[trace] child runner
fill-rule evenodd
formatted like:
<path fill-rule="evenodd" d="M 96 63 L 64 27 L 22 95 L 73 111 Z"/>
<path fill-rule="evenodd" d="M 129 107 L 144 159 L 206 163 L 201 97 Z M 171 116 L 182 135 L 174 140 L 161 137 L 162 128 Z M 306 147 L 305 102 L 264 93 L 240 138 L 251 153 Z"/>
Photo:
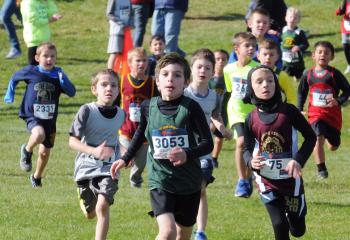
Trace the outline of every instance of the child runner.
<path fill-rule="evenodd" d="M 262 65 L 251 70 L 248 75 L 248 85 L 247 96 L 244 101 L 253 103 L 256 107 L 247 117 L 245 123 L 244 136 L 245 140 L 244 149 L 244 159 L 248 167 L 253 170 L 261 199 L 265 206 L 270 216 L 276 240 L 289 240 L 289 232 L 295 237 L 302 237 L 306 231 L 305 216 L 307 212 L 301 169 L 304 165 L 311 154 L 315 144 L 316 138 L 311 128 L 303 116 L 294 105 L 282 102 L 280 90 L 277 78 L 272 69 Z M 292 127 L 296 128 L 302 135 L 304 140 L 300 148 L 294 158 L 292 155 Z M 253 151 L 258 141 L 258 151 Z"/>
<path fill-rule="evenodd" d="M 109 38 L 108 43 L 107 52 L 109 56 L 107 63 L 107 69 L 114 69 L 114 65 L 116 60 L 118 56 L 122 53 L 124 45 L 124 32 L 126 27 L 131 27 L 133 24 L 132 6 L 130 0 L 108 0 L 106 14 L 109 21 Z"/>
<path fill-rule="evenodd" d="M 80 206 L 86 218 L 91 219 L 97 216 L 95 239 L 106 239 L 109 226 L 109 207 L 114 203 L 114 195 L 118 188 L 118 180 L 113 180 L 110 175 L 110 168 L 113 162 L 121 156 L 119 156 L 118 137 L 117 132 L 124 120 L 124 112 L 118 107 L 113 104 L 119 92 L 118 76 L 111 70 L 103 70 L 95 74 L 92 78 L 92 84 L 91 91 L 98 98 L 96 102 L 84 104 L 77 113 L 70 130 L 69 146 L 78 152 L 75 160 L 74 179 L 77 184 Z"/>
<path fill-rule="evenodd" d="M 73 98 L 76 91 L 74 86 L 70 81 L 61 68 L 55 66 L 57 54 L 56 46 L 51 43 L 43 43 L 37 47 L 35 59 L 39 64 L 38 66 L 29 65 L 18 71 L 13 75 L 9 83 L 7 91 L 4 99 L 6 103 L 10 103 L 14 102 L 15 88 L 20 81 L 24 81 L 27 85 L 20 108 L 19 115 L 26 123 L 27 129 L 31 134 L 27 143 L 22 145 L 20 151 L 20 166 L 22 170 L 30 172 L 32 168 L 32 154 L 35 147 L 39 144 L 38 154 L 38 158 L 35 172 L 30 175 L 30 181 L 33 187 L 42 187 L 41 181 L 45 167 L 48 162 L 51 148 L 53 149 L 56 132 L 56 123 L 58 112 L 59 99 L 61 92 Z"/>
<path fill-rule="evenodd" d="M 226 90 L 223 72 L 223 70 L 226 65 L 228 61 L 229 55 L 226 50 L 221 49 L 214 51 L 215 60 L 214 75 L 209 82 L 209 88 L 215 90 L 218 95 L 221 96 L 221 101 L 222 105 L 221 110 L 221 115 L 223 119 L 224 126 L 228 125 L 227 124 L 227 105 L 229 98 L 229 94 L 226 94 Z M 223 137 L 218 131 L 214 131 L 214 148 L 212 154 L 213 164 L 216 169 L 219 165 L 218 158 L 222 148 L 223 142 Z"/>
<path fill-rule="evenodd" d="M 230 130 L 225 128 L 221 116 L 221 97 L 213 90 L 209 89 L 209 80 L 213 77 L 215 62 L 215 55 L 208 49 L 199 49 L 194 52 L 191 59 L 192 81 L 188 87 L 184 91 L 184 95 L 196 101 L 201 107 L 204 112 L 208 125 L 212 121 L 220 135 L 228 139 L 232 139 L 232 134 Z M 201 167 L 203 174 L 202 188 L 199 208 L 197 218 L 197 230 L 194 235 L 195 240 L 206 240 L 205 228 L 206 228 L 208 217 L 208 205 L 206 193 L 206 186 L 214 181 L 214 177 L 212 176 L 213 166 L 211 155 L 200 156 Z"/>
<path fill-rule="evenodd" d="M 138 128 L 127 151 L 118 162 L 113 163 L 110 174 L 115 177 L 116 173 L 130 162 L 134 154 L 144 141 L 146 136 L 150 145 L 147 157 L 148 165 L 150 195 L 153 212 L 157 220 L 159 231 L 157 240 L 173 240 L 178 239 L 187 240 L 191 239 L 192 228 L 196 221 L 200 199 L 202 179 L 202 175 L 199 157 L 210 153 L 213 146 L 211 134 L 202 109 L 197 102 L 183 95 L 183 91 L 190 78 L 190 67 L 185 59 L 174 52 L 166 55 L 158 61 L 156 69 L 156 81 L 162 97 L 155 97 L 150 100 L 144 101 L 141 107 L 141 120 Z M 196 141 L 196 136 L 199 136 L 199 142 Z"/>
<path fill-rule="evenodd" d="M 252 59 L 254 55 L 256 47 L 256 38 L 251 33 L 242 32 L 235 34 L 233 40 L 233 47 L 238 59 L 236 62 L 226 65 L 224 72 L 225 84 L 227 92 L 231 94 L 227 108 L 228 120 L 230 128 L 234 129 L 234 137 L 236 140 L 235 155 L 235 159 L 238 177 L 239 177 L 234 193 L 236 197 L 248 197 L 252 194 L 251 171 L 245 166 L 243 158 L 243 150 L 244 138 L 243 134 L 244 124 L 244 120 L 247 114 L 252 110 L 254 106 L 250 104 L 245 104 L 242 100 L 245 95 L 247 83 L 246 81 L 249 70 L 260 64 Z"/>
<path fill-rule="evenodd" d="M 297 88 L 296 84 L 290 76 L 286 72 L 279 70 L 276 66 L 276 64 L 281 55 L 281 51 L 279 45 L 270 39 L 264 39 L 259 45 L 258 58 L 261 64 L 269 67 L 273 69 L 278 78 L 279 84 L 281 88 L 283 101 L 290 103 L 296 106 L 297 100 Z"/>
<path fill-rule="evenodd" d="M 328 171 L 325 162 L 326 161 L 324 147 L 325 139 L 327 139 L 328 146 L 331 151 L 337 150 L 341 142 L 340 134 L 341 135 L 342 120 L 341 105 L 347 101 L 350 95 L 350 86 L 347 80 L 340 71 L 333 67 L 329 66 L 329 62 L 333 60 L 335 52 L 332 44 L 327 41 L 320 41 L 315 44 L 312 57 L 316 65 L 304 73 L 301 79 L 298 91 L 298 107 L 300 111 L 303 111 L 303 107 L 308 95 L 309 95 L 308 111 L 308 120 L 317 136 L 317 141 L 314 150 L 315 161 L 318 169 L 318 176 L 320 179 L 324 179 L 328 177 Z"/>
<path fill-rule="evenodd" d="M 54 22 L 62 18 L 62 15 L 58 14 L 58 9 L 54 1 L 52 0 L 39 1 L 35 0 L 21 0 L 20 3 L 20 8 L 22 16 L 23 26 L 23 37 L 28 49 L 28 65 L 38 65 L 36 58 L 37 48 L 40 44 L 45 42 L 50 41 L 51 35 L 49 23 Z"/>
<path fill-rule="evenodd" d="M 297 86 L 294 86 L 295 83 L 288 74 L 278 69 L 277 69 L 275 65 L 279 58 L 281 53 L 279 46 L 273 41 L 269 39 L 266 39 L 260 43 L 259 47 L 258 58 L 261 64 L 265 65 L 274 70 L 274 72 L 278 78 L 280 88 L 282 95 L 282 101 L 287 102 L 296 106 L 297 97 L 296 90 Z M 296 130 L 293 126 L 292 131 L 292 140 L 293 145 L 292 146 L 293 154 L 296 154 L 298 147 L 298 135 Z"/>
<path fill-rule="evenodd" d="M 301 15 L 299 10 L 290 6 L 287 10 L 286 16 L 285 18 L 287 25 L 283 28 L 281 36 L 282 41 L 281 46 L 282 51 L 283 69 L 288 75 L 293 76 L 298 80 L 299 80 L 303 73 L 305 66 L 303 56 L 306 50 L 309 46 L 309 44 L 305 34 L 303 30 L 298 27 L 299 22 L 300 24 Z"/>
<path fill-rule="evenodd" d="M 280 41 L 279 37 L 273 34 L 269 34 L 268 32 L 270 28 L 270 23 L 271 19 L 269 13 L 264 9 L 258 8 L 253 10 L 247 22 L 248 27 L 251 29 L 251 33 L 256 37 L 257 42 L 256 51 L 253 56 L 253 59 L 257 61 L 256 55 L 258 50 L 258 44 L 265 39 L 271 39 L 280 45 Z M 233 51 L 231 54 L 228 62 L 231 63 L 235 61 L 237 61 L 237 57 Z M 277 69 L 282 69 L 282 59 L 280 58 L 277 64 Z"/>
<path fill-rule="evenodd" d="M 148 65 L 148 75 L 154 77 L 155 73 L 155 69 L 157 61 L 163 56 L 165 55 L 165 41 L 163 37 L 158 35 L 153 35 L 150 42 L 150 51 L 152 54 L 148 59 L 149 64 Z"/>
<path fill-rule="evenodd" d="M 147 65 L 147 54 L 144 48 L 138 47 L 128 52 L 128 62 L 130 69 L 130 74 L 121 77 L 121 85 L 120 89 L 121 95 L 120 106 L 126 113 L 126 118 L 120 130 L 120 142 L 122 155 L 126 151 L 140 122 L 141 113 L 140 110 L 140 106 L 143 101 L 150 98 L 158 93 L 155 83 L 152 77 L 146 75 Z M 146 158 L 148 147 L 146 140 L 143 145 L 139 149 L 134 156 L 134 163 L 130 172 L 130 183 L 132 187 L 140 188 L 143 182 L 142 173 L 146 164 Z"/>
<path fill-rule="evenodd" d="M 350 1 L 348 0 L 343 0 L 341 6 L 337 9 L 336 14 L 337 15 L 344 15 L 342 19 L 341 26 L 342 41 L 344 53 L 346 58 L 347 63 L 347 67 L 344 72 L 344 74 L 346 74 L 350 73 Z"/>

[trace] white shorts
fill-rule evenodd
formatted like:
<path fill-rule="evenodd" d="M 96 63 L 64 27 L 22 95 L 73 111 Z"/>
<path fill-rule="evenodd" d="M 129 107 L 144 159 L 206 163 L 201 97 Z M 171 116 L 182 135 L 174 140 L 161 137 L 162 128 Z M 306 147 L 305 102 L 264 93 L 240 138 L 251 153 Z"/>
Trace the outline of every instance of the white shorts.
<path fill-rule="evenodd" d="M 120 24 L 116 22 L 110 20 L 109 23 L 110 27 L 109 34 L 109 39 L 108 44 L 107 53 L 111 54 L 114 53 L 122 53 L 123 48 L 124 44 L 124 27 Z"/>

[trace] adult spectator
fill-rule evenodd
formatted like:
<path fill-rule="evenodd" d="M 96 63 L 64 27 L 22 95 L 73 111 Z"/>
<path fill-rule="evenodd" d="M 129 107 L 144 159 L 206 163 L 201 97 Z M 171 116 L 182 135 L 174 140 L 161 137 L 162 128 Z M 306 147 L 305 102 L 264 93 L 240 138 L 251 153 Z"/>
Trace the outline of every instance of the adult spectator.
<path fill-rule="evenodd" d="M 182 20 L 184 16 L 188 9 L 188 0 L 155 0 L 155 9 L 153 14 L 152 25 L 152 35 L 157 35 L 164 36 L 166 47 L 165 49 L 166 53 L 172 52 L 176 52 L 183 56 L 185 56 L 186 53 L 179 48 L 178 43 L 178 37 L 180 33 L 180 29 Z"/>
<path fill-rule="evenodd" d="M 19 7 L 16 3 L 16 0 L 4 0 L 2 7 L 0 11 L 0 22 L 2 22 L 8 34 L 11 47 L 7 55 L 6 54 L 6 59 L 12 59 L 20 56 L 21 55 L 21 51 L 20 46 L 16 32 L 15 26 L 11 18 L 12 15 L 15 14 L 18 20 L 22 22 L 22 18 Z"/>
<path fill-rule="evenodd" d="M 134 47 L 142 47 L 143 43 L 144 36 L 146 29 L 147 22 L 149 17 L 152 16 L 154 7 L 154 0 L 131 0 L 133 12 L 134 12 L 134 22 L 133 41 Z"/>
<path fill-rule="evenodd" d="M 246 19 L 248 19 L 250 14 L 254 9 L 261 8 L 266 10 L 270 14 L 271 22 L 271 29 L 275 31 L 276 32 L 280 33 L 283 27 L 286 25 L 285 18 L 287 7 L 284 1 L 285 0 L 251 0 L 249 4 L 248 10 L 246 15 Z"/>

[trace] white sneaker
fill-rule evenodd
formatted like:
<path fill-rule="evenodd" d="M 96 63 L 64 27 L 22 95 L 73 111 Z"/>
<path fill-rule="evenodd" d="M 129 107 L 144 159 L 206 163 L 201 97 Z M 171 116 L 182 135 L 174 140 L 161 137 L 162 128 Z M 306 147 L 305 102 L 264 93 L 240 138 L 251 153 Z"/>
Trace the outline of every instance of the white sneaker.
<path fill-rule="evenodd" d="M 21 56 L 21 51 L 17 49 L 13 48 L 12 47 L 6 56 L 6 59 L 14 59 L 20 56 Z"/>
<path fill-rule="evenodd" d="M 350 65 L 348 65 L 344 72 L 344 74 L 349 74 L 350 72 Z"/>

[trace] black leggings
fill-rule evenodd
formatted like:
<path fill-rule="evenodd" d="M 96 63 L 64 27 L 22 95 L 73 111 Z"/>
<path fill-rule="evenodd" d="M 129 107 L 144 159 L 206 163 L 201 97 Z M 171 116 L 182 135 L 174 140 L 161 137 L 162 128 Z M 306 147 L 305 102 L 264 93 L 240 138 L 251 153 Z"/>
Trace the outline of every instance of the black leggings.
<path fill-rule="evenodd" d="M 35 59 L 36 52 L 37 48 L 37 46 L 33 46 L 35 47 L 29 47 L 28 50 L 28 64 L 31 65 L 38 65 L 38 63 Z"/>
<path fill-rule="evenodd" d="M 304 235 L 306 230 L 305 220 L 305 216 L 301 217 L 298 216 L 298 213 L 294 213 L 286 212 L 286 208 L 285 203 L 282 199 L 278 198 L 266 204 L 264 204 L 270 216 L 276 240 L 290 240 L 289 234 L 289 230 L 294 237 L 300 237 Z"/>
<path fill-rule="evenodd" d="M 346 43 L 347 44 L 343 44 L 344 53 L 347 61 L 347 64 L 350 65 L 350 44 Z"/>

